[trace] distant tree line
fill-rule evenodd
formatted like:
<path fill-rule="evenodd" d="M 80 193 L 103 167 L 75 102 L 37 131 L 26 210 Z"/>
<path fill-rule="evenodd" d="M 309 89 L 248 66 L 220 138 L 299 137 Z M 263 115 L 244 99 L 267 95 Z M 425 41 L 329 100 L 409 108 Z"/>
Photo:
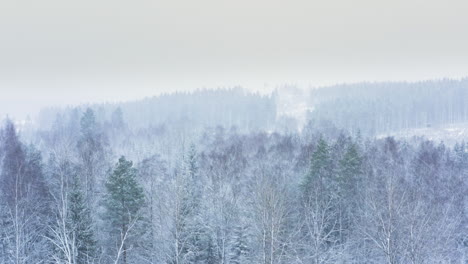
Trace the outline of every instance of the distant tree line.
<path fill-rule="evenodd" d="M 332 121 L 335 126 L 356 132 L 360 130 L 362 134 L 372 136 L 407 129 L 425 127 L 438 127 L 448 124 L 464 122 L 468 122 L 468 79 L 452 80 L 429 81 L 410 83 L 405 82 L 397 83 L 393 82 L 385 83 L 362 83 L 346 85 L 339 85 L 328 87 L 312 89 L 310 93 L 310 103 L 314 110 L 309 113 L 309 119 L 318 122 L 323 120 Z"/>
<path fill-rule="evenodd" d="M 134 130 L 145 129 L 149 127 L 180 131 L 201 131 L 206 127 L 222 126 L 228 128 L 234 127 L 243 131 L 249 131 L 270 130 L 274 128 L 276 117 L 276 104 L 273 95 L 262 95 L 249 92 L 241 88 L 207 90 L 199 90 L 192 92 L 179 92 L 150 97 L 138 101 L 118 103 L 121 112 L 115 111 L 116 105 L 112 103 L 90 105 L 89 108 L 93 109 L 97 120 L 102 121 L 102 125 L 108 125 L 103 122 L 112 119 L 116 125 L 122 117 L 126 119 L 126 124 Z M 88 107 L 71 107 L 67 109 L 55 108 L 48 108 L 43 110 L 38 118 L 40 128 L 49 127 L 54 124 L 57 113 L 62 118 L 76 120 L 80 112 L 84 111 Z"/>

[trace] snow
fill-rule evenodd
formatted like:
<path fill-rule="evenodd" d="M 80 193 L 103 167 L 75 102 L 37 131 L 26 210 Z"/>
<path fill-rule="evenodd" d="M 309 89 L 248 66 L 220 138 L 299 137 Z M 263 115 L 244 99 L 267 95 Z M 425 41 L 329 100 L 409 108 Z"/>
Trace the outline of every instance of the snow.
<path fill-rule="evenodd" d="M 457 123 L 436 127 L 431 127 L 417 128 L 398 131 L 393 132 L 379 135 L 377 138 L 383 138 L 388 136 L 392 136 L 397 138 L 406 139 L 416 137 L 423 137 L 429 140 L 432 140 L 436 142 L 443 142 L 449 145 L 453 145 L 458 142 L 467 141 L 468 137 L 468 123 Z"/>

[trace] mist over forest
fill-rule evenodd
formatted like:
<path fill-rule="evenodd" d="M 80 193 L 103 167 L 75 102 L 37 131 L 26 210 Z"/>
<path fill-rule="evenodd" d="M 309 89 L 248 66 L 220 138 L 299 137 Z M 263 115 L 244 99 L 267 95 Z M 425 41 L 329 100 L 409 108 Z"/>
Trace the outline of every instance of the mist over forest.
<path fill-rule="evenodd" d="M 169 93 L 133 101 L 44 108 L 33 120 L 3 120 L 0 132 L 0 263 L 93 263 L 242 264 L 257 263 L 268 264 L 385 263 L 389 264 L 424 263 L 468 263 L 468 144 L 468 78 L 413 82 L 370 82 L 311 88 L 285 85 L 268 94 L 251 92 L 240 87 Z"/>

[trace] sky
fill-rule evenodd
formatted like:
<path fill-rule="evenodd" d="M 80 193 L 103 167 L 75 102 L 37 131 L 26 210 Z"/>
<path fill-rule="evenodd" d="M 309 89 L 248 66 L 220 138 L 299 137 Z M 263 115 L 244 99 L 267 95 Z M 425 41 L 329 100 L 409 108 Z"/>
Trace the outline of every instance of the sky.
<path fill-rule="evenodd" d="M 173 91 L 223 87 L 242 86 L 250 90 L 269 91 L 280 85 L 295 84 L 305 87 L 364 81 L 411 81 L 446 78 L 459 78 L 468 76 L 468 1 L 454 0 L 270 0 L 131 0 L 0 0 L 0 114 L 19 118 L 37 113 L 41 107 L 72 105 L 88 102 L 109 102 L 131 100 Z"/>

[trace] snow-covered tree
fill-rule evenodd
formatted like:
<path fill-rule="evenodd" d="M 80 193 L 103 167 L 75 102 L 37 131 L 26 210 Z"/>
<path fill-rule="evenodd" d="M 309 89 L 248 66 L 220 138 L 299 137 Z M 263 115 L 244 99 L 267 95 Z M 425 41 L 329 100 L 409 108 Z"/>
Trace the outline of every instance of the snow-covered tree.
<path fill-rule="evenodd" d="M 142 213 L 140 209 L 144 206 L 145 199 L 142 187 L 138 184 L 137 177 L 137 172 L 131 161 L 128 161 L 122 156 L 108 177 L 106 184 L 105 206 L 106 210 L 104 217 L 106 221 L 109 232 L 110 238 L 113 244 L 115 253 L 114 259 L 116 263 L 120 262 L 126 264 L 128 261 L 128 251 L 132 249 L 136 244 L 134 235 L 138 233 L 139 224 L 142 222 Z"/>

